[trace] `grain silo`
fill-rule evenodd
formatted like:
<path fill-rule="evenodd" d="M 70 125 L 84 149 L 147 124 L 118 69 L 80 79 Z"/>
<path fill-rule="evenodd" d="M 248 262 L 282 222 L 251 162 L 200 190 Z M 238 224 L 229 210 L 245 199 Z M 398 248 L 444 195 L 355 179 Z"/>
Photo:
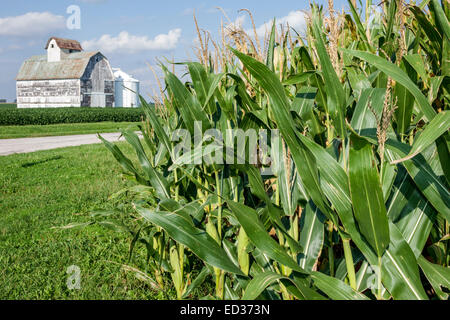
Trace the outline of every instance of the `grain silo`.
<path fill-rule="evenodd" d="M 140 106 L 139 93 L 140 86 L 140 82 L 124 72 L 118 68 L 113 68 L 114 75 L 115 79 L 115 107 L 120 107 L 131 108 Z"/>

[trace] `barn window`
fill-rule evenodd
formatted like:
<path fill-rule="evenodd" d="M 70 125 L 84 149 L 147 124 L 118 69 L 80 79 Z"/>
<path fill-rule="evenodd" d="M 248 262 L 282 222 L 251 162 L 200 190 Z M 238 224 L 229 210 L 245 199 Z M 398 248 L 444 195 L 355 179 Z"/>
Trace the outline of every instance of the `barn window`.
<path fill-rule="evenodd" d="M 54 44 L 51 44 L 51 48 L 54 48 Z"/>

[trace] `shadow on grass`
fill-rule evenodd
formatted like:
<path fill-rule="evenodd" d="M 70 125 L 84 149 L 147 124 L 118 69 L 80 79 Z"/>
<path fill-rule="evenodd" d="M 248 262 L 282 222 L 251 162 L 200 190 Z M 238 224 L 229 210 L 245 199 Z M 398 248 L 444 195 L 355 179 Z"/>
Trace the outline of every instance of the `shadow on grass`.
<path fill-rule="evenodd" d="M 62 156 L 55 156 L 50 158 L 38 161 L 26 163 L 21 165 L 24 168 L 26 168 L 41 164 L 52 161 L 59 160 L 63 158 Z"/>

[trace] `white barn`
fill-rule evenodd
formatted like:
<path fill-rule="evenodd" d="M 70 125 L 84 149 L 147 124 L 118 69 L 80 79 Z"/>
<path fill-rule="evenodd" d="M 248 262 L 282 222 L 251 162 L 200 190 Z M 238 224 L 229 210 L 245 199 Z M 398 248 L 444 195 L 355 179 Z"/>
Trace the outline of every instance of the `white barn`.
<path fill-rule="evenodd" d="M 17 108 L 90 107 L 114 107 L 114 75 L 111 67 L 106 57 L 99 52 L 85 52 L 78 41 L 53 37 L 48 40 L 46 47 L 47 54 L 29 58 L 23 63 L 16 78 Z"/>

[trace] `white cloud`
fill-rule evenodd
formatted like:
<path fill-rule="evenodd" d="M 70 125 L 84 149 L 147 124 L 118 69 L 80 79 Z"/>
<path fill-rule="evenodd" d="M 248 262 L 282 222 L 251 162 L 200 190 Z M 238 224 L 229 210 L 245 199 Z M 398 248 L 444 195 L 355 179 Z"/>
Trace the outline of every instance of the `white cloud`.
<path fill-rule="evenodd" d="M 246 21 L 246 16 L 242 15 L 241 15 L 237 17 L 235 21 L 230 24 L 229 27 L 232 27 L 237 29 L 241 29 L 245 23 Z"/>
<path fill-rule="evenodd" d="M 289 24 L 289 27 L 294 29 L 301 34 L 305 32 L 306 28 L 306 24 L 305 13 L 300 11 L 291 11 L 288 15 L 280 18 L 276 18 L 276 23 L 279 27 L 280 24 L 286 26 Z M 259 27 L 257 29 L 258 36 L 263 37 L 266 33 L 270 33 L 272 26 L 272 21 L 265 23 Z M 248 34 L 253 34 L 253 30 L 247 30 Z"/>
<path fill-rule="evenodd" d="M 103 35 L 98 39 L 89 40 L 82 43 L 82 47 L 86 50 L 99 50 L 105 53 L 134 53 L 142 51 L 161 50 L 170 50 L 175 49 L 181 36 L 181 29 L 174 29 L 165 34 L 158 35 L 152 39 L 150 39 L 146 36 L 138 36 L 129 34 L 127 31 L 123 31 L 115 37 L 108 34 Z"/>
<path fill-rule="evenodd" d="M 0 18 L 0 36 L 22 36 L 24 37 L 40 35 L 45 35 L 51 32 L 65 28 L 66 25 L 64 16 L 55 15 L 49 12 L 30 12 L 20 16 Z"/>

